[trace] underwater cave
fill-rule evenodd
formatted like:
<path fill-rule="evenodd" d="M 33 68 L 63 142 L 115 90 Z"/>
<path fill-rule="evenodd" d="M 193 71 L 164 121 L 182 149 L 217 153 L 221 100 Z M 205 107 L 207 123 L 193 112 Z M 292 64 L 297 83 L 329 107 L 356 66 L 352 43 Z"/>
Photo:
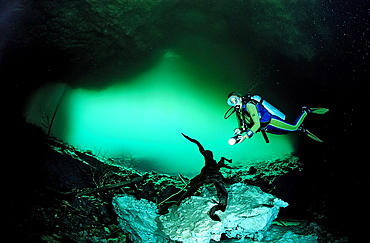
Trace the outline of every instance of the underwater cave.
<path fill-rule="evenodd" d="M 370 94 L 366 86 L 368 74 L 369 58 L 368 52 L 366 0 L 351 2 L 255 0 L 235 1 L 184 1 L 180 0 L 136 1 L 126 0 L 102 2 L 91 0 L 57 2 L 50 0 L 36 1 L 0 1 L 0 78 L 11 90 L 9 103 L 11 114 L 10 126 L 11 162 L 6 162 L 5 171 L 12 173 L 14 178 L 6 183 L 5 202 L 10 215 L 7 225 L 11 239 L 24 242 L 196 242 L 235 242 L 242 239 L 246 242 L 354 242 L 365 232 L 354 224 L 361 218 L 361 208 L 358 204 L 367 180 L 362 164 L 365 157 L 362 141 L 363 124 L 359 124 L 366 108 L 362 99 Z M 319 143 L 298 132 L 282 135 L 268 134 L 269 144 L 259 132 L 239 144 L 229 146 L 228 142 L 238 125 L 235 115 L 225 120 L 224 115 L 229 108 L 227 101 L 230 92 L 258 94 L 285 114 L 287 121 L 293 122 L 303 107 L 326 107 L 331 110 L 325 115 L 308 114 L 303 126 L 324 141 Z M 220 168 L 230 204 L 225 211 L 217 211 L 221 222 L 213 220 L 208 216 L 209 209 L 218 204 L 217 191 L 208 180 L 192 196 L 175 205 L 171 205 L 188 189 L 189 183 L 205 168 L 204 159 L 196 146 L 185 139 L 181 133 L 196 139 L 218 160 L 224 157 L 231 160 L 230 168 Z M 169 213 L 161 215 L 158 210 L 165 204 L 170 204 Z M 188 226 L 178 226 L 182 219 Z M 182 213 L 189 218 L 177 217 Z"/>

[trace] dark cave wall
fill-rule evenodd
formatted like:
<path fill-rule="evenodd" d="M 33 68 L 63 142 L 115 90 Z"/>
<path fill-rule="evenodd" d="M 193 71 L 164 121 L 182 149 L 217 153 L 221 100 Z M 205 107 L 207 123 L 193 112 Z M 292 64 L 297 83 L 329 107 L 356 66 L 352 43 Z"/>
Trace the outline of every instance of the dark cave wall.
<path fill-rule="evenodd" d="M 4 41 L 1 70 L 4 76 L 21 86 L 31 89 L 45 82 L 67 80 L 71 86 L 79 86 L 88 81 L 90 87 L 103 87 L 107 85 L 98 81 L 102 79 L 108 79 L 111 74 L 115 75 L 129 74 L 142 65 L 147 65 L 153 57 L 154 53 L 158 46 L 160 36 L 154 23 L 156 11 L 152 9 L 157 6 L 157 2 L 143 4 L 137 1 L 112 1 L 108 2 L 94 1 L 47 1 L 20 1 L 10 10 L 13 17 L 9 25 L 11 30 Z M 37 77 L 25 80 L 21 79 L 26 77 Z"/>
<path fill-rule="evenodd" d="M 297 3 L 283 4 L 285 8 L 273 2 L 265 1 L 251 1 L 247 2 L 231 1 L 195 1 L 168 0 L 156 1 L 99 1 L 89 0 L 60 2 L 53 0 L 31 1 L 18 0 L 1 2 L 0 10 L 9 13 L 1 21 L 1 26 L 8 26 L 6 33 L 1 40 L 1 61 L 0 70 L 1 78 L 12 84 L 20 106 L 24 97 L 41 85 L 47 82 L 66 82 L 72 87 L 77 88 L 102 89 L 108 86 L 118 78 L 134 76 L 150 67 L 164 50 L 192 38 L 210 38 L 218 45 L 225 43 L 235 45 L 244 56 L 247 63 L 263 63 L 256 66 L 268 66 L 272 57 L 269 53 L 273 50 L 294 60 L 302 59 L 309 60 L 314 56 L 313 48 L 319 45 L 327 45 L 326 26 L 320 19 L 321 8 L 313 4 L 304 4 L 305 13 L 301 11 L 302 7 Z M 193 55 L 187 46 L 177 49 L 182 55 Z M 320 36 L 317 40 L 310 38 L 310 35 Z M 248 66 L 242 62 L 239 67 L 243 69 Z M 311 23 L 313 17 L 316 24 Z M 192 45 L 191 41 L 185 45 Z"/>
<path fill-rule="evenodd" d="M 289 100 L 293 109 L 299 110 L 301 105 L 330 107 L 330 112 L 317 123 L 311 120 L 307 125 L 314 131 L 319 132 L 325 143 L 317 144 L 303 138 L 298 152 L 304 164 L 304 171 L 296 197 L 297 212 L 311 217 L 320 216 L 330 224 L 340 227 L 344 231 L 352 234 L 361 213 L 358 206 L 367 187 L 366 163 L 366 143 L 362 142 L 368 135 L 363 123 L 367 108 L 366 98 L 369 94 L 367 82 L 369 57 L 367 53 L 367 47 L 364 11 L 367 1 L 350 2 L 336 1 L 325 5 L 329 14 L 312 13 L 309 17 L 322 21 L 324 16 L 327 28 L 320 28 L 321 38 L 315 38 L 317 30 L 312 20 L 308 26 L 302 20 L 300 27 L 306 27 L 309 38 L 313 38 L 316 55 L 309 60 L 300 54 L 292 55 L 297 52 L 294 43 L 304 40 L 301 33 L 286 40 L 291 29 L 271 25 L 282 19 L 287 27 L 292 23 L 288 17 L 258 17 L 252 7 L 246 20 L 238 13 L 239 6 L 234 2 L 226 7 L 233 13 L 215 26 L 216 30 L 212 32 L 214 38 L 219 38 L 225 30 L 231 35 L 230 40 L 245 53 L 252 50 L 264 66 L 269 66 L 268 79 L 257 90 L 271 87 L 285 95 L 283 100 Z M 11 86 L 12 96 L 11 104 L 16 114 L 21 113 L 26 97 L 39 86 L 50 81 L 63 81 L 74 87 L 99 88 L 109 86 L 110 82 L 101 82 L 100 78 L 109 76 L 134 75 L 149 66 L 163 47 L 167 47 L 171 41 L 182 38 L 182 31 L 187 30 L 186 34 L 199 34 L 207 29 L 201 23 L 205 19 L 211 22 L 215 18 L 220 19 L 222 7 L 210 14 L 205 2 L 200 1 L 193 5 L 186 1 L 166 1 L 158 8 L 160 2 L 154 2 L 150 5 L 141 5 L 132 0 L 132 5 L 114 6 L 105 1 L 39 1 L 12 1 L 2 1 L 0 11 L 8 15 L 0 20 L 0 30 L 7 34 L 0 37 L 0 79 Z M 12 123 L 15 139 L 11 152 L 15 155 L 14 161 L 5 166 L 20 184 L 8 192 L 16 199 L 21 198 L 20 193 L 31 196 L 34 189 L 44 185 L 46 175 L 39 163 L 52 152 L 44 143 L 40 136 L 21 122 L 17 121 Z M 261 29 L 249 24 L 264 20 L 267 28 Z M 200 17 L 192 22 L 185 10 L 198 9 L 191 14 Z M 168 34 L 163 34 L 164 26 L 168 26 Z M 261 12 L 268 11 L 266 7 L 257 9 Z M 292 49 L 293 54 L 282 52 Z M 287 46 L 285 41 L 293 43 Z"/>

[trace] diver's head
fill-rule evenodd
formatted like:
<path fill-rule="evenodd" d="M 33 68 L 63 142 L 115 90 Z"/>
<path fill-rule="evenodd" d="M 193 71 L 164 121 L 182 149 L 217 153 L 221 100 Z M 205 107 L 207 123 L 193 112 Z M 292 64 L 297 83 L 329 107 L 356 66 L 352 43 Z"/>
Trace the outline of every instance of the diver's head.
<path fill-rule="evenodd" d="M 242 104 L 242 97 L 243 97 L 240 93 L 234 92 L 233 92 L 228 95 L 228 98 L 227 102 L 229 106 L 239 106 L 239 108 Z"/>

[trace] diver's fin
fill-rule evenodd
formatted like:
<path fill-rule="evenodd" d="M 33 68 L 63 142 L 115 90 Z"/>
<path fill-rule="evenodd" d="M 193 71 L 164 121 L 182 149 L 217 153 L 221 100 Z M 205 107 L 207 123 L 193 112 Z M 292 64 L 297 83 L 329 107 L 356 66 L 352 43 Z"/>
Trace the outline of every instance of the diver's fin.
<path fill-rule="evenodd" d="M 316 114 L 324 114 L 329 111 L 329 109 L 320 107 L 316 108 L 309 108 L 311 112 L 311 113 Z"/>
<path fill-rule="evenodd" d="M 305 132 L 307 135 L 309 137 L 314 140 L 318 142 L 324 142 L 322 140 L 310 132 L 306 129 Z"/>

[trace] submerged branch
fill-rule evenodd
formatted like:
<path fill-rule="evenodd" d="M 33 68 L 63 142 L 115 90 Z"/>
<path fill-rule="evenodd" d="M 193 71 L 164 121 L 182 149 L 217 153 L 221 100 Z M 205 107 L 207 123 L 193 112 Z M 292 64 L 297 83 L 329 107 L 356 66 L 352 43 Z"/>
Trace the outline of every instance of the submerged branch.
<path fill-rule="evenodd" d="M 121 182 L 104 186 L 98 188 L 88 189 L 83 190 L 79 192 L 61 192 L 57 190 L 51 188 L 47 188 L 49 189 L 60 194 L 67 195 L 75 195 L 77 196 L 86 195 L 103 191 L 114 189 L 121 187 L 140 181 L 143 178 L 139 177 L 136 177 L 130 181 Z"/>

